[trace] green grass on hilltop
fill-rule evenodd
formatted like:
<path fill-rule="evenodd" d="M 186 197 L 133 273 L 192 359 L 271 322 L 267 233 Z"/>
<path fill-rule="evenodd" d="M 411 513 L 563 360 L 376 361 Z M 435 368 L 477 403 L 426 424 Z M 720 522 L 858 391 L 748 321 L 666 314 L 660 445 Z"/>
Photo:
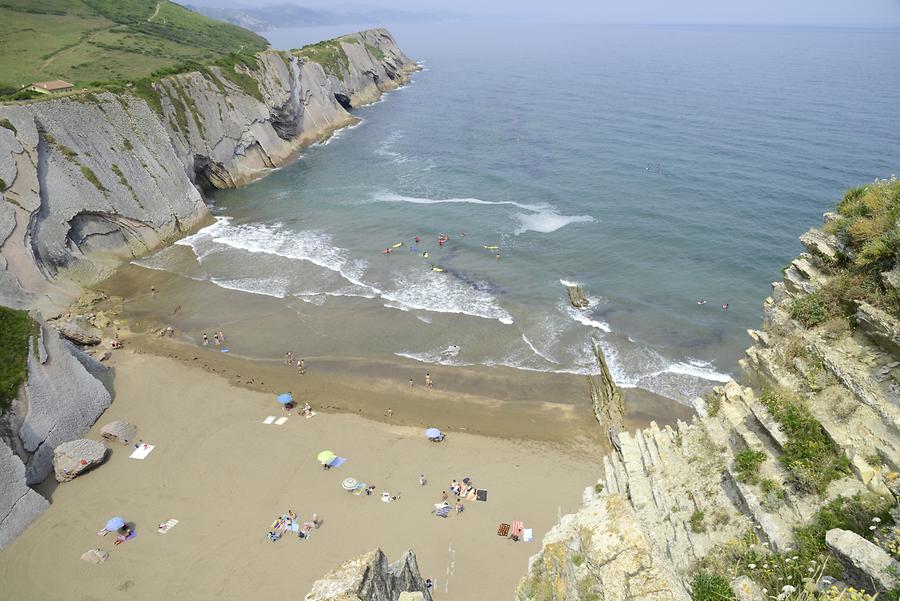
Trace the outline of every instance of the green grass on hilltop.
<path fill-rule="evenodd" d="M 63 79 L 80 86 L 118 80 L 133 80 L 150 76 L 153 72 L 184 63 L 210 63 L 232 53 L 255 53 L 268 47 L 265 39 L 250 31 L 195 13 L 167 0 L 43 0 L 0 0 L 0 95 L 8 94 L 33 81 Z"/>
<path fill-rule="evenodd" d="M 27 312 L 0 306 L 0 411 L 7 409 L 11 401 L 17 396 L 20 385 L 25 381 L 27 374 L 28 341 L 31 336 L 37 334 L 37 323 L 32 320 Z"/>
<path fill-rule="evenodd" d="M 313 44 L 308 45 L 293 52 L 298 56 L 321 65 L 323 69 L 326 73 L 340 77 L 349 69 L 349 58 L 341 45 L 341 41 L 352 43 L 357 39 L 339 38 L 337 39 L 327 40 Z"/>

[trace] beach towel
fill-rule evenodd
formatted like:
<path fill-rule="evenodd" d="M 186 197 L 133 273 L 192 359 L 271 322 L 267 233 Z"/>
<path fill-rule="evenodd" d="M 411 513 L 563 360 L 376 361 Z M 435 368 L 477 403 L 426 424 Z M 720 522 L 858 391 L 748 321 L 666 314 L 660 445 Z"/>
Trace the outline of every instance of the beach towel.
<path fill-rule="evenodd" d="M 342 457 L 335 457 L 329 464 L 330 468 L 335 468 L 339 467 L 345 463 L 346 463 L 347 459 Z"/>
<path fill-rule="evenodd" d="M 497 534 L 500 536 L 504 537 L 508 536 L 511 528 L 510 524 L 504 523 L 500 523 Z"/>
<path fill-rule="evenodd" d="M 488 492 L 487 490 L 479 489 L 481 490 L 477 490 L 476 495 L 477 500 L 486 502 L 488 499 Z"/>
<path fill-rule="evenodd" d="M 521 538 L 524 527 L 523 522 L 519 520 L 515 520 L 512 524 L 510 531 L 510 537 L 517 541 Z"/>
<path fill-rule="evenodd" d="M 446 518 L 448 517 L 451 507 L 445 503 L 439 503 L 434 505 L 434 509 L 433 512 L 436 516 Z"/>
<path fill-rule="evenodd" d="M 389 493 L 385 491 L 385 492 L 382 493 L 381 501 L 386 503 L 390 503 L 392 501 L 390 493 Z"/>
<path fill-rule="evenodd" d="M 363 494 L 368 485 L 365 483 L 358 483 L 355 489 L 352 490 L 351 493 L 356 496 L 359 496 Z"/>
<path fill-rule="evenodd" d="M 316 413 L 318 412 L 312 411 L 307 415 L 304 417 L 307 419 L 309 419 L 314 416 L 318 414 Z"/>
<path fill-rule="evenodd" d="M 130 458 L 138 459 L 142 460 L 146 458 L 155 447 L 154 445 L 144 444 L 140 444 L 130 456 Z"/>
<path fill-rule="evenodd" d="M 225 348 L 220 350 L 221 353 L 226 353 L 230 352 L 230 349 Z"/>
<path fill-rule="evenodd" d="M 159 534 L 165 534 L 177 525 L 179 520 L 175 519 L 169 519 L 164 523 L 159 525 L 158 530 Z"/>
<path fill-rule="evenodd" d="M 275 421 L 276 417 L 274 416 L 269 416 L 261 423 L 268 425 L 272 424 Z"/>
<path fill-rule="evenodd" d="M 468 493 L 466 497 L 467 501 L 473 501 L 477 500 L 477 493 L 475 489 L 471 489 Z"/>
<path fill-rule="evenodd" d="M 291 529 L 293 533 L 299 533 L 300 531 L 300 524 L 296 522 L 295 522 L 291 524 Z"/>
<path fill-rule="evenodd" d="M 276 426 L 277 425 L 282 425 L 288 421 L 288 418 L 286 417 L 280 417 L 274 422 Z"/>
<path fill-rule="evenodd" d="M 525 528 L 523 532 L 523 541 L 526 542 L 531 542 L 533 539 L 533 529 L 529 528 Z"/>
<path fill-rule="evenodd" d="M 117 538 L 114 545 L 118 545 L 128 541 L 136 537 L 138 532 L 135 530 L 131 530 L 128 535 L 124 537 L 120 535 Z"/>

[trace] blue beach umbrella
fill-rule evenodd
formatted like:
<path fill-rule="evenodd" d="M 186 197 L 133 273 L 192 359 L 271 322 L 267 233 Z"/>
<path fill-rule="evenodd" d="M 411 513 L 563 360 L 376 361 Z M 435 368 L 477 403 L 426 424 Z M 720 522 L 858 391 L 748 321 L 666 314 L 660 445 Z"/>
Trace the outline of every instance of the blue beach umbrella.
<path fill-rule="evenodd" d="M 435 428 L 432 427 L 425 430 L 425 434 L 427 438 L 436 438 L 440 437 L 442 433 L 439 429 Z"/>
<path fill-rule="evenodd" d="M 287 405 L 293 401 L 293 396 L 289 393 L 281 393 L 277 398 L 277 402 L 283 405 Z"/>
<path fill-rule="evenodd" d="M 107 521 L 106 526 L 106 530 L 110 531 L 114 531 L 118 530 L 124 526 L 125 522 L 124 518 L 120 517 L 113 517 Z"/>

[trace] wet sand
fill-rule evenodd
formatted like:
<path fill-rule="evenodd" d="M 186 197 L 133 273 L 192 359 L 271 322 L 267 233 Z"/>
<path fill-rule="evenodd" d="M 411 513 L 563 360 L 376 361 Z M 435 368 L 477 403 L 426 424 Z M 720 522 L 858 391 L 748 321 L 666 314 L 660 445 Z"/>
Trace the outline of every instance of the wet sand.
<path fill-rule="evenodd" d="M 101 424 L 119 418 L 139 424 L 139 438 L 158 446 L 145 461 L 129 459 L 130 448 L 111 443 L 112 455 L 106 464 L 64 485 L 46 483 L 42 491 L 52 498 L 52 507 L 0 556 L 3 597 L 28 601 L 107 599 L 156 600 L 165 598 L 230 600 L 302 598 L 313 581 L 341 562 L 378 546 L 392 558 L 413 547 L 424 576 L 435 579 L 438 599 L 508 599 L 544 535 L 560 514 L 577 509 L 583 489 L 598 479 L 600 450 L 590 438 L 578 437 L 557 443 L 491 438 L 451 430 L 444 444 L 429 443 L 419 429 L 342 414 L 320 414 L 308 420 L 293 413 L 283 426 L 261 424 L 268 415 L 282 415 L 271 394 L 235 387 L 225 379 L 168 358 L 126 351 L 114 353 L 111 362 L 115 369 L 115 402 L 87 437 L 97 438 Z M 489 492 L 488 502 L 467 502 L 465 512 L 442 520 L 429 513 L 450 480 L 470 477 Z M 274 517 L 291 508 L 305 520 L 317 512 L 324 522 L 308 542 L 291 537 L 272 543 L 265 536 Z M 118 547 L 95 533 L 113 515 L 122 515 L 137 526 L 138 537 Z M 394 503 L 382 503 L 378 497 L 352 496 L 341 489 L 341 480 L 350 476 L 402 497 Z M 534 543 L 515 543 L 495 535 L 499 523 L 521 518 L 535 533 Z M 324 448 L 349 459 L 338 469 L 323 471 L 314 458 Z M 110 561 L 97 567 L 80 561 L 80 553 L 97 546 L 110 550 Z M 156 533 L 156 524 L 175 517 L 181 522 L 166 536 Z M 416 482 L 421 472 L 430 480 L 424 488 Z"/>

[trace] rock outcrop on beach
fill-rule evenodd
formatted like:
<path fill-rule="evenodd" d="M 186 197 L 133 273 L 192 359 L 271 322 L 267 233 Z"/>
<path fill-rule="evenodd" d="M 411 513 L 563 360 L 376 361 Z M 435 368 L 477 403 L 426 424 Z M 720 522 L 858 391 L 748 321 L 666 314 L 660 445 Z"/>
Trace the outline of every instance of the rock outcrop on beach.
<path fill-rule="evenodd" d="M 305 597 L 305 601 L 398 601 L 402 599 L 410 601 L 431 601 L 432 598 L 419 571 L 415 555 L 412 551 L 408 551 L 396 562 L 390 563 L 381 549 L 377 549 L 349 561 L 336 568 L 314 583 L 311 590 Z"/>
<path fill-rule="evenodd" d="M 59 444 L 53 451 L 53 463 L 55 478 L 60 483 L 70 481 L 85 472 L 96 467 L 105 461 L 108 449 L 103 443 L 97 441 L 85 439 L 79 439 Z"/>
<path fill-rule="evenodd" d="M 35 519 L 49 507 L 49 503 L 46 499 L 26 485 L 25 476 L 25 467 L 22 460 L 0 439 L 0 549 L 4 549 L 8 545 Z"/>
<path fill-rule="evenodd" d="M 133 439 L 137 432 L 137 426 L 126 422 L 117 420 L 106 424 L 101 429 L 101 436 L 105 439 L 115 441 L 120 443 L 126 445 Z"/>
<path fill-rule="evenodd" d="M 328 41 L 327 51 L 267 51 L 229 66 L 212 65 L 119 92 L 90 93 L 23 104 L 0 106 L 0 303 L 16 307 L 33 306 L 48 296 L 57 303 L 78 293 L 64 281 L 92 282 L 107 276 L 118 263 L 145 254 L 210 219 L 200 190 L 240 186 L 295 157 L 301 148 L 356 120 L 347 110 L 375 100 L 384 92 L 405 83 L 415 64 L 403 54 L 387 30 L 375 29 Z"/>
<path fill-rule="evenodd" d="M 893 261 L 881 275 L 882 291 L 848 286 L 868 277 L 861 267 L 868 256 L 841 240 L 840 231 L 869 231 L 849 223 L 858 213 L 846 209 L 847 219 L 827 213 L 825 229 L 812 229 L 800 238 L 807 250 L 783 271 L 783 280 L 773 284 L 773 295 L 765 301 L 765 328 L 748 332 L 753 342 L 741 363 L 744 385 L 731 381 L 698 401 L 699 416 L 691 422 L 619 433 L 614 452 L 604 458 L 602 478 L 586 491 L 583 509 L 565 517 L 544 537 L 543 548 L 533 559 L 517 593 L 521 601 L 553 599 L 689 599 L 692 592 L 706 598 L 775 598 L 790 598 L 791 591 L 842 580 L 870 593 L 896 590 L 900 486 L 900 326 L 893 303 L 898 290 L 896 257 L 879 260 L 878 269 Z M 600 378 L 592 392 L 605 403 L 614 388 Z M 804 562 L 801 570 L 791 572 L 791 562 Z M 853 294 L 869 294 L 874 300 L 855 298 Z M 896 186 L 896 181 L 873 184 Z"/>

